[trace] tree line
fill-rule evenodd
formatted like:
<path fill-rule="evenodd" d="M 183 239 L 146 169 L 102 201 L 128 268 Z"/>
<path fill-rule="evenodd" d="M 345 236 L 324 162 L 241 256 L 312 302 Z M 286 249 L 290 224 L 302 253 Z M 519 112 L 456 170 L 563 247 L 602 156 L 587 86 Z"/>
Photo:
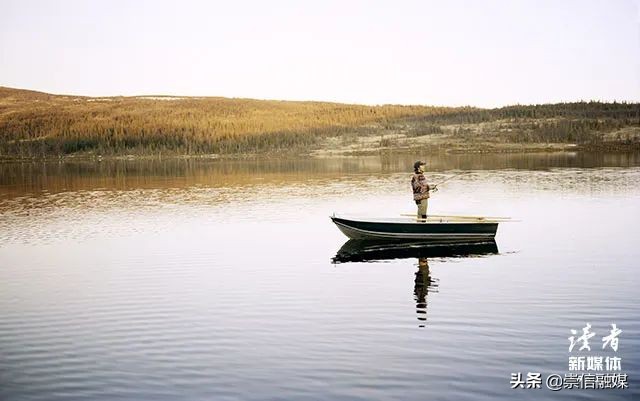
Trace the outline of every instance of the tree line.
<path fill-rule="evenodd" d="M 54 95 L 0 87 L 0 157 L 45 157 L 80 153 L 103 154 L 151 154 L 162 153 L 185 154 L 228 154 L 311 150 L 323 138 L 392 129 L 399 124 L 408 124 L 412 127 L 408 135 L 415 136 L 442 133 L 442 126 L 453 124 L 472 124 L 495 121 L 518 128 L 514 130 L 505 130 L 504 139 L 515 142 L 556 142 L 587 141 L 592 132 L 602 132 L 632 125 L 640 125 L 640 105 L 636 103 L 583 102 L 525 106 L 520 105 L 491 109 L 388 105 L 372 106 L 317 102 L 302 102 L 215 98 L 120 97 L 100 98 Z"/>

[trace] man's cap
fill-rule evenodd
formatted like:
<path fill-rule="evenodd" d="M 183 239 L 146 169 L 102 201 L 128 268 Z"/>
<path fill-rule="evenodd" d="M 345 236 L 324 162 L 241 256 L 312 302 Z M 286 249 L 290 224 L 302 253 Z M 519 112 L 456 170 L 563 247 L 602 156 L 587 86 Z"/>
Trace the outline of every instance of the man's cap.
<path fill-rule="evenodd" d="M 426 165 L 426 163 L 422 161 L 416 161 L 414 164 L 414 170 L 416 170 L 422 165 Z"/>

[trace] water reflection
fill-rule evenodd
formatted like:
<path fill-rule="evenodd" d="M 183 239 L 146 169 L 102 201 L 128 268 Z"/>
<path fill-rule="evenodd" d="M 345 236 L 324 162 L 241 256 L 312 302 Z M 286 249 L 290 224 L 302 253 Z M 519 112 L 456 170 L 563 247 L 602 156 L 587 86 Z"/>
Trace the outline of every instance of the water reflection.
<path fill-rule="evenodd" d="M 54 193 L 70 191 L 110 189 L 119 190 L 169 188 L 183 188 L 196 186 L 217 187 L 245 185 L 258 179 L 265 183 L 298 183 L 308 181 L 309 177 L 331 179 L 352 174 L 382 174 L 407 172 L 415 160 L 423 158 L 423 154 L 397 154 L 393 153 L 373 156 L 317 158 L 262 158 L 235 160 L 198 159 L 188 158 L 153 159 L 113 159 L 98 161 L 65 160 L 53 161 L 31 161 L 0 163 L 0 195 L 18 195 L 43 191 Z M 617 153 L 613 154 L 558 152 L 534 154 L 529 153 L 483 154 L 433 154 L 428 157 L 428 170 L 434 172 L 452 170 L 489 170 L 512 169 L 543 170 L 551 168 L 620 167 L 640 166 L 640 153 Z"/>
<path fill-rule="evenodd" d="M 438 292 L 438 279 L 431 276 L 428 262 L 428 258 L 419 258 L 418 263 L 418 270 L 415 274 L 414 297 L 415 297 L 417 318 L 420 323 L 419 327 L 425 327 L 427 316 L 427 295 L 429 291 L 434 292 Z"/>
<path fill-rule="evenodd" d="M 332 259 L 332 263 L 371 262 L 398 259 L 412 259 L 417 258 L 417 270 L 415 274 L 413 293 L 416 304 L 416 313 L 419 327 L 425 327 L 427 319 L 428 293 L 438 292 L 439 280 L 431 275 L 429 263 L 429 258 L 456 258 L 496 254 L 499 252 L 495 240 L 476 242 L 429 242 L 401 241 L 397 242 L 361 240 L 347 240 Z"/>
<path fill-rule="evenodd" d="M 371 262 L 396 259 L 425 258 L 462 257 L 492 254 L 498 253 L 498 248 L 495 239 L 473 242 L 467 240 L 463 242 L 437 241 L 420 242 L 416 241 L 393 241 L 351 240 L 345 242 L 332 259 L 332 263 L 363 262 Z"/>

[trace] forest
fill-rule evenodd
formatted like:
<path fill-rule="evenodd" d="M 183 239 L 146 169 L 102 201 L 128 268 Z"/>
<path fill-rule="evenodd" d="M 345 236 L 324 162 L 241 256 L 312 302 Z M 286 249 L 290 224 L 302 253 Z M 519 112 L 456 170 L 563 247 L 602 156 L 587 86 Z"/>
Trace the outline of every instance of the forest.
<path fill-rule="evenodd" d="M 326 138 L 388 135 L 395 132 L 410 137 L 425 137 L 446 133 L 459 139 L 483 135 L 490 140 L 511 143 L 571 143 L 593 145 L 601 142 L 607 133 L 640 128 L 640 103 L 579 102 L 542 105 L 520 105 L 491 109 L 468 107 L 446 107 L 387 105 L 370 106 L 333 103 L 242 99 L 214 97 L 179 97 L 157 96 L 119 97 L 86 97 L 62 95 L 0 87 L 0 158 L 33 158 L 72 155 L 229 155 L 271 153 L 289 153 L 304 154 L 321 146 Z M 637 144 L 637 136 L 614 136 L 620 142 Z"/>

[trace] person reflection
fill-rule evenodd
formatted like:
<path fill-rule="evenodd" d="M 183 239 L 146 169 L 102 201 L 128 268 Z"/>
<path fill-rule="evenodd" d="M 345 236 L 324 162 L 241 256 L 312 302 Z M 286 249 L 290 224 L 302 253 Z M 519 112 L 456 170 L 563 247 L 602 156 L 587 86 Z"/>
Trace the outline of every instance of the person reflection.
<path fill-rule="evenodd" d="M 433 292 L 437 292 L 438 283 L 438 279 L 431 277 L 427 258 L 422 257 L 418 259 L 418 270 L 415 274 L 414 297 L 415 295 L 417 318 L 419 322 L 418 326 L 422 328 L 425 327 L 427 318 L 427 296 L 429 291 Z"/>

